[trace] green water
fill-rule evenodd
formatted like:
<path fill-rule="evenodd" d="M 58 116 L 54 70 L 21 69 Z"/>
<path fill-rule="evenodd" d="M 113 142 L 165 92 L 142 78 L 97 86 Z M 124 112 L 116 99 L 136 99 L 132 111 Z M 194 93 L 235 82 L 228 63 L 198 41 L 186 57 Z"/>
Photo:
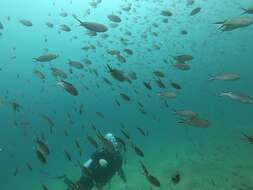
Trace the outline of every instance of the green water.
<path fill-rule="evenodd" d="M 94 150 L 86 138 L 87 134 L 95 138 L 95 133 L 90 127 L 92 122 L 102 133 L 111 132 L 124 139 L 127 144 L 127 152 L 123 155 L 125 160 L 123 167 L 128 180 L 125 185 L 117 175 L 103 189 L 108 190 L 124 189 L 139 190 L 150 189 L 150 184 L 143 175 L 139 160 L 143 161 L 151 174 L 159 179 L 161 187 L 151 187 L 163 190 L 173 189 L 178 190 L 209 190 L 213 189 L 246 190 L 253 189 L 253 144 L 243 137 L 242 132 L 253 136 L 252 124 L 253 104 L 246 104 L 224 97 L 220 97 L 219 93 L 225 91 L 239 92 L 253 97 L 252 84 L 252 56 L 253 45 L 252 33 L 253 25 L 224 33 L 213 23 L 239 17 L 253 18 L 252 14 L 243 14 L 242 8 L 251 8 L 253 4 L 250 0 L 195 0 L 194 5 L 187 5 L 187 0 L 104 0 L 95 7 L 91 6 L 92 0 L 1 0 L 0 5 L 0 21 L 4 27 L 0 31 L 0 82 L 0 114 L 1 118 L 0 139 L 0 169 L 0 190 L 42 189 L 41 183 L 50 189 L 58 190 L 68 188 L 61 180 L 52 179 L 51 177 L 65 174 L 74 181 L 80 177 L 80 171 L 76 164 L 67 160 L 64 154 L 64 150 L 68 151 L 74 160 L 86 161 Z M 210 126 L 202 128 L 179 123 L 180 118 L 172 110 L 191 109 L 210 122 Z M 61 69 L 69 75 L 65 80 L 73 84 L 79 92 L 79 96 L 72 96 L 57 84 L 61 79 L 52 75 L 51 66 Z M 46 164 L 42 164 L 34 153 L 36 137 L 43 134 L 51 152 Z M 108 31 L 92 36 L 87 35 L 88 30 L 82 27 L 71 15 L 76 14 L 81 20 L 101 23 L 108 27 Z M 172 66 L 173 56 L 190 53 L 194 58 L 189 63 L 191 68 L 187 71 L 179 70 Z M 114 79 L 108 71 L 107 64 L 123 71 L 125 75 L 134 71 L 137 76 L 136 80 L 121 82 Z M 236 81 L 208 81 L 210 74 L 230 72 L 239 74 L 241 78 Z M 144 158 L 138 157 L 120 131 L 122 122 L 131 136 L 131 141 L 144 151 Z M 45 63 L 36 62 L 32 59 L 48 53 L 60 55 L 57 59 Z M 113 13 L 123 20 L 115 27 L 111 27 L 112 23 L 106 16 Z M 166 87 L 161 89 L 156 82 L 159 77 L 153 74 L 155 70 L 162 71 L 166 76 L 160 78 Z M 81 62 L 85 67 L 82 69 L 73 68 L 67 63 L 69 59 Z M 120 62 L 117 57 L 109 54 L 107 50 L 118 50 L 127 62 Z M 55 123 L 51 134 L 47 123 L 41 114 L 46 115 Z M 174 99 L 158 96 L 162 92 L 174 92 L 178 96 Z M 179 184 L 173 184 L 170 177 L 179 171 L 181 177 Z M 33 25 L 29 27 L 20 24 L 19 19 L 25 19 L 31 21 Z M 149 131 L 149 136 L 145 137 L 138 132 L 137 126 Z M 67 24 L 71 29 L 70 33 L 60 30 L 60 24 Z M 43 81 L 34 74 L 35 69 L 46 75 Z M 183 88 L 179 91 L 170 85 L 171 81 L 177 82 Z M 80 156 L 74 140 L 79 140 L 83 154 Z M 189 16 L 190 12 L 200 6 L 202 11 L 193 16 Z M 172 11 L 172 16 L 167 17 L 160 15 L 163 10 Z M 123 100 L 119 93 L 125 93 L 130 97 L 130 101 Z M 21 105 L 20 110 L 12 109 L 13 101 Z M 152 90 L 146 89 L 142 82 L 150 82 Z M 131 8 L 128 12 L 121 7 L 131 3 Z M 129 55 L 123 50 L 127 48 L 133 50 L 133 55 Z M 82 59 L 89 59 L 93 64 L 85 65 Z M 46 21 L 54 24 L 53 28 L 46 27 Z M 141 113 L 139 101 L 142 105 L 146 114 Z M 26 166 L 27 161 L 32 167 L 32 173 Z M 96 49 L 81 49 L 91 45 Z M 17 176 L 13 175 L 17 166 L 19 170 Z M 60 16 L 63 12 L 69 13 L 67 17 Z M 188 34 L 182 35 L 181 30 L 186 30 Z M 108 79 L 112 84 L 105 83 L 104 78 Z M 68 130 L 68 136 L 64 135 L 64 130 Z M 83 104 L 83 114 L 79 113 Z M 103 113 L 103 118 L 96 113 Z M 120 106 L 116 104 L 115 99 L 119 102 Z M 167 23 L 162 21 L 167 18 Z M 125 34 L 131 31 L 131 35 Z"/>

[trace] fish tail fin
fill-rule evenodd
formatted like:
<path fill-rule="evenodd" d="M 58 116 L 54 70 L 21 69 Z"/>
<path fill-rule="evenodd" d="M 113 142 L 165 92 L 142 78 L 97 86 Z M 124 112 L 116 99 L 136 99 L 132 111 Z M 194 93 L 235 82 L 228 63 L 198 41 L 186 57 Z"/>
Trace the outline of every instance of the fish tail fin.
<path fill-rule="evenodd" d="M 171 55 L 168 56 L 172 58 L 175 59 L 175 56 Z"/>
<path fill-rule="evenodd" d="M 173 108 L 171 109 L 174 115 L 175 113 L 176 115 L 177 110 Z"/>
<path fill-rule="evenodd" d="M 72 14 L 73 18 L 79 22 L 80 24 L 84 23 L 79 19 L 78 18 L 78 17 L 74 14 Z"/>
<path fill-rule="evenodd" d="M 130 139 L 129 144 L 131 147 L 132 148 L 134 149 L 135 147 L 134 143 L 133 143 Z"/>
<path fill-rule="evenodd" d="M 227 21 L 225 20 L 223 21 L 214 22 L 213 24 L 219 24 L 217 25 L 223 24 Z"/>
<path fill-rule="evenodd" d="M 142 174 L 146 176 L 150 174 L 149 173 L 147 169 L 141 160 L 139 161 L 140 163 L 144 173 Z"/>
<path fill-rule="evenodd" d="M 220 94 L 219 92 L 219 97 L 225 96 L 227 93 L 228 92 L 221 92 Z"/>
<path fill-rule="evenodd" d="M 240 133 L 246 138 L 250 137 L 243 132 Z"/>
<path fill-rule="evenodd" d="M 64 173 L 64 175 L 56 176 L 51 177 L 51 179 L 65 179 L 67 177 Z"/>
<path fill-rule="evenodd" d="M 112 69 L 108 63 L 107 65 L 106 65 L 109 70 L 111 70 Z"/>
<path fill-rule="evenodd" d="M 187 120 L 188 119 L 182 118 L 181 118 L 176 122 L 179 124 L 186 124 Z"/>
<path fill-rule="evenodd" d="M 57 81 L 59 82 L 56 82 L 56 86 L 62 86 L 62 82 L 61 81 Z"/>
<path fill-rule="evenodd" d="M 209 76 L 208 80 L 211 81 L 213 81 L 215 79 L 213 75 L 209 74 L 208 76 Z"/>
<path fill-rule="evenodd" d="M 241 8 L 241 10 L 245 11 L 241 13 L 243 14 L 242 15 L 246 14 L 248 10 L 244 8 Z"/>
<path fill-rule="evenodd" d="M 216 29 L 218 30 L 225 31 L 223 29 L 224 27 L 223 23 L 221 26 Z"/>
<path fill-rule="evenodd" d="M 227 21 L 225 20 L 223 21 L 221 21 L 213 23 L 213 24 L 217 24 L 222 26 L 218 27 L 217 31 L 218 30 L 222 30 L 224 27 L 224 23 Z"/>

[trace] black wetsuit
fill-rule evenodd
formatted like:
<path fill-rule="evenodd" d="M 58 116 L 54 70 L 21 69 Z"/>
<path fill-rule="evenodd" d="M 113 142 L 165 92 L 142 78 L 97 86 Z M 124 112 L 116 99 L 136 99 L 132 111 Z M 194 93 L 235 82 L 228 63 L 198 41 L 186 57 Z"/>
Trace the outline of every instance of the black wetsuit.
<path fill-rule="evenodd" d="M 91 190 L 95 185 L 98 189 L 103 187 L 107 182 L 109 182 L 112 177 L 118 172 L 119 176 L 123 179 L 124 182 L 126 182 L 126 179 L 122 169 L 122 156 L 120 152 L 110 152 L 104 149 L 101 149 L 97 151 L 91 156 L 92 161 L 88 168 L 90 172 L 91 176 L 83 175 L 82 174 L 81 178 L 75 183 L 78 184 L 80 190 Z M 107 161 L 107 166 L 105 167 L 100 166 L 99 161 L 101 159 L 103 159 Z"/>

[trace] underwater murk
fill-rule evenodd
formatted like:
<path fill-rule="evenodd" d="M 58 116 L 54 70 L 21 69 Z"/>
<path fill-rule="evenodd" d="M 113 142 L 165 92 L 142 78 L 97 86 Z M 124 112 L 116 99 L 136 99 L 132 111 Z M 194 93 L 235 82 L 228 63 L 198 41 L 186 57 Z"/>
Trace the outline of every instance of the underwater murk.
<path fill-rule="evenodd" d="M 248 0 L 16 0 L 0 0 L 0 115 L 1 119 L 0 136 L 0 190 L 138 190 L 249 190 L 253 189 L 253 66 L 253 2 Z"/>

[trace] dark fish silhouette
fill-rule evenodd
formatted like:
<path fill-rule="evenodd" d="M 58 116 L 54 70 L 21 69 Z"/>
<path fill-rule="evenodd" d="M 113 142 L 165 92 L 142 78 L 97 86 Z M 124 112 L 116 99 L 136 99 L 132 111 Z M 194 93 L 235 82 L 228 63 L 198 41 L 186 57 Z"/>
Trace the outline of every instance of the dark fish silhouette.
<path fill-rule="evenodd" d="M 126 101 L 130 101 L 130 97 L 126 94 L 124 93 L 120 93 L 120 96 Z"/>
<path fill-rule="evenodd" d="M 131 145 L 137 155 L 141 157 L 144 157 L 144 152 L 137 146 L 132 143 L 131 144 Z"/>
<path fill-rule="evenodd" d="M 33 169 L 30 163 L 28 161 L 26 164 L 27 169 L 32 172 L 33 170 Z"/>
<path fill-rule="evenodd" d="M 144 173 L 143 172 L 144 175 L 151 185 L 158 187 L 162 186 L 161 185 L 158 179 L 152 175 L 150 174 L 149 173 L 147 169 L 141 161 L 140 162 L 140 163 Z"/>
<path fill-rule="evenodd" d="M 87 138 L 89 142 L 94 148 L 98 148 L 98 145 L 95 139 L 88 135 L 87 134 Z"/>
<path fill-rule="evenodd" d="M 130 136 L 128 132 L 124 129 L 120 129 L 121 133 L 128 139 L 130 139 Z"/>
<path fill-rule="evenodd" d="M 44 190 L 48 190 L 48 187 L 46 185 L 42 184 L 42 189 Z"/>
<path fill-rule="evenodd" d="M 137 130 L 144 136 L 148 136 L 148 132 L 143 129 L 144 128 L 137 127 Z"/>
<path fill-rule="evenodd" d="M 172 87 L 178 90 L 181 90 L 183 88 L 177 83 L 172 81 L 171 83 L 170 83 Z"/>
<path fill-rule="evenodd" d="M 150 84 L 150 82 L 143 82 L 143 84 L 148 90 L 152 90 L 152 88 Z"/>
<path fill-rule="evenodd" d="M 62 80 L 56 84 L 60 86 L 66 91 L 70 94 L 74 96 L 77 96 L 79 94 L 76 88 L 75 87 L 75 86 L 68 82 L 63 80 Z"/>
<path fill-rule="evenodd" d="M 178 61 L 178 62 L 182 63 L 193 60 L 193 56 L 189 54 L 180 54 L 182 55 L 172 56 L 174 60 Z"/>
<path fill-rule="evenodd" d="M 84 67 L 85 66 L 81 63 L 77 61 L 69 60 L 68 63 L 69 65 L 77 69 L 83 69 Z"/>
<path fill-rule="evenodd" d="M 52 119 L 50 118 L 46 115 L 42 114 L 41 116 L 47 123 L 50 130 L 51 135 L 53 130 L 53 129 L 55 125 Z"/>
<path fill-rule="evenodd" d="M 124 74 L 123 71 L 113 68 L 108 65 L 107 64 L 107 68 L 108 68 L 110 73 L 112 77 L 120 82 L 123 82 L 129 80 Z"/>
<path fill-rule="evenodd" d="M 253 136 L 245 135 L 247 134 L 243 133 L 242 134 L 249 142 L 253 143 Z"/>
<path fill-rule="evenodd" d="M 193 9 L 190 14 L 190 16 L 193 16 L 197 14 L 202 10 L 200 9 L 202 8 L 198 7 L 194 9 Z"/>
<path fill-rule="evenodd" d="M 20 19 L 19 22 L 25 26 L 29 27 L 33 26 L 32 22 L 28 20 L 24 19 Z"/>
<path fill-rule="evenodd" d="M 81 147 L 79 142 L 76 138 L 75 143 L 75 144 L 78 149 L 81 149 Z"/>
<path fill-rule="evenodd" d="M 44 154 L 45 155 L 49 155 L 50 153 L 50 151 L 48 145 L 41 140 L 37 137 L 35 143 L 36 141 L 37 147 L 37 149 L 41 151 L 40 152 Z"/>
<path fill-rule="evenodd" d="M 35 152 L 38 159 L 41 163 L 46 164 L 47 162 L 47 161 L 44 155 L 40 150 L 36 149 Z"/>
<path fill-rule="evenodd" d="M 121 22 L 121 18 L 118 16 L 113 14 L 109 14 L 108 16 L 107 14 L 107 18 L 113 22 L 120 23 Z"/>
<path fill-rule="evenodd" d="M 174 15 L 171 13 L 173 12 L 171 12 L 168 10 L 163 10 L 162 12 L 161 10 L 161 15 L 167 17 Z"/>
<path fill-rule="evenodd" d="M 38 62 L 49 62 L 59 57 L 59 55 L 51 53 L 47 54 L 45 54 L 38 57 L 34 58 L 33 59 Z"/>
<path fill-rule="evenodd" d="M 160 78 L 159 77 L 156 81 L 156 82 L 158 86 L 158 87 L 162 88 L 166 88 L 165 84 L 162 82 Z"/>
<path fill-rule="evenodd" d="M 4 29 L 4 27 L 2 23 L 0 21 L 0 29 Z"/>
<path fill-rule="evenodd" d="M 17 176 L 19 172 L 19 166 L 16 166 L 13 174 L 15 176 Z"/>
<path fill-rule="evenodd" d="M 125 153 L 126 151 L 126 144 L 124 140 L 119 137 L 115 137 L 117 141 L 118 143 L 119 141 L 120 146 L 121 144 Z"/>
<path fill-rule="evenodd" d="M 173 184 L 178 184 L 180 182 L 181 178 L 181 177 L 179 173 L 174 174 L 171 178 L 171 180 Z"/>
<path fill-rule="evenodd" d="M 93 22 L 84 22 L 79 19 L 78 19 L 76 15 L 73 15 L 74 18 L 79 22 L 81 26 L 91 31 L 98 32 L 102 32 L 100 33 L 105 32 L 109 29 L 104 25 L 99 23 Z"/>
<path fill-rule="evenodd" d="M 71 161 L 72 161 L 72 159 L 69 153 L 65 150 L 64 151 L 65 155 L 68 160 Z"/>

